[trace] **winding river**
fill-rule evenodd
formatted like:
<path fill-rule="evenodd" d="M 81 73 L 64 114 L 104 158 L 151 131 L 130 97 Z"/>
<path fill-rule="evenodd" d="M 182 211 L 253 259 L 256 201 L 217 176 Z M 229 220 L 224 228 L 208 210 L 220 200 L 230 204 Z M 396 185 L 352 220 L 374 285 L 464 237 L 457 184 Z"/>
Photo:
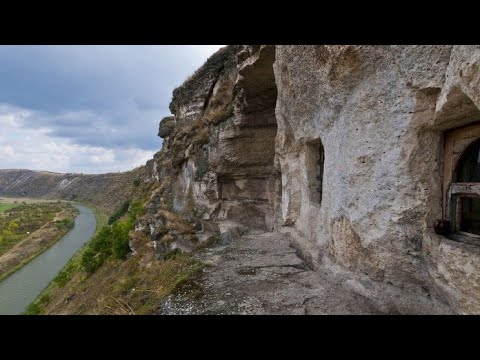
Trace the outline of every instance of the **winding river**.
<path fill-rule="evenodd" d="M 80 205 L 75 204 L 75 206 L 80 212 L 76 219 L 74 228 L 70 231 L 61 239 L 43 253 L 37 257 L 0 283 L 0 315 L 11 314 L 20 314 L 24 312 L 26 308 L 42 291 L 64 266 L 68 261 L 85 243 L 89 241 L 94 234 L 96 227 L 96 222 L 94 214 L 90 208 Z"/>

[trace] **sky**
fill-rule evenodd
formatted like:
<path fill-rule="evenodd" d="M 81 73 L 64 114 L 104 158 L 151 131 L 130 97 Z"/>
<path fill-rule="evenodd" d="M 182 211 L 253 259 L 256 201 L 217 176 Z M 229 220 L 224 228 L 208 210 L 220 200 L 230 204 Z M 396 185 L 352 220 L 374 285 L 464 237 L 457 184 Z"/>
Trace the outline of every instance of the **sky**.
<path fill-rule="evenodd" d="M 104 46 L 9 46 L 1 45 L 0 50 L 0 169 L 17 168 L 58 172 L 99 173 L 126 171 L 144 164 L 161 148 L 161 139 L 157 136 L 159 120 L 171 114 L 168 108 L 173 89 L 178 86 L 213 54 L 222 45 Z"/>

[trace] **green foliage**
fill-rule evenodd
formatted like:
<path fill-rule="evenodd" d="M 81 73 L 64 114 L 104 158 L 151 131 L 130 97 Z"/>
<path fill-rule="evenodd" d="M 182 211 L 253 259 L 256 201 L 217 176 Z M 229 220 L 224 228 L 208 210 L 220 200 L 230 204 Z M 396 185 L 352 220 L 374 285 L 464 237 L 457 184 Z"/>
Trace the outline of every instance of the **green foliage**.
<path fill-rule="evenodd" d="M 129 208 L 131 201 L 132 200 L 127 200 L 111 215 L 108 221 L 109 226 L 110 225 L 112 224 L 124 215 L 126 214 Z"/>
<path fill-rule="evenodd" d="M 111 242 L 112 228 L 108 226 L 104 226 L 92 240 L 89 247 L 93 250 L 97 252 L 108 253 L 109 256 L 110 254 Z"/>
<path fill-rule="evenodd" d="M 115 223 L 112 227 L 112 251 L 115 257 L 122 260 L 126 259 L 127 255 L 130 251 L 129 242 L 129 236 L 128 234 L 130 230 L 130 222 L 121 222 L 119 223 Z"/>
<path fill-rule="evenodd" d="M 62 219 L 64 220 L 59 220 L 55 221 L 55 225 L 57 228 L 58 229 L 71 229 L 73 228 L 75 223 L 74 219 Z"/>
<path fill-rule="evenodd" d="M 134 229 L 135 220 L 145 211 L 140 201 L 132 202 L 126 201 L 116 213 L 118 218 L 113 221 L 113 225 L 107 225 L 103 227 L 92 240 L 85 251 L 82 256 L 81 264 L 87 273 L 92 274 L 104 263 L 106 259 L 112 255 L 118 259 L 125 260 L 130 251 L 129 242 L 129 232 Z M 128 219 L 123 221 L 117 221 L 119 217 L 125 215 L 128 211 Z"/>
<path fill-rule="evenodd" d="M 50 297 L 49 293 L 45 293 L 36 301 L 30 304 L 27 308 L 25 312 L 26 315 L 36 315 L 40 314 L 44 306 L 50 301 Z"/>
<path fill-rule="evenodd" d="M 133 182 L 134 187 L 138 187 L 140 184 L 140 179 L 135 179 Z"/>
<path fill-rule="evenodd" d="M 129 210 L 129 221 L 131 229 L 133 229 L 135 220 L 144 213 L 144 209 L 142 204 L 140 201 L 136 201 L 132 203 L 131 204 Z"/>
<path fill-rule="evenodd" d="M 56 214 L 60 212 L 63 208 L 71 206 L 66 204 L 46 203 L 17 204 L 15 206 L 0 212 L 0 235 L 3 239 L 0 243 L 0 255 L 4 254 L 19 242 L 48 223 L 53 221 Z M 73 225 L 75 221 L 66 219 L 65 221 L 61 221 L 53 222 L 53 225 L 60 229 Z"/>
<path fill-rule="evenodd" d="M 75 268 L 73 263 L 69 262 L 67 266 L 63 269 L 58 274 L 54 279 L 54 282 L 58 284 L 59 287 L 64 287 L 67 282 L 71 279 Z"/>
<path fill-rule="evenodd" d="M 97 270 L 112 253 L 112 229 L 108 226 L 104 226 L 92 240 L 86 250 L 82 255 L 81 264 L 87 273 L 91 274 Z"/>
<path fill-rule="evenodd" d="M 15 204 L 0 204 L 0 213 L 11 209 L 20 205 Z"/>
<path fill-rule="evenodd" d="M 27 308 L 25 312 L 26 315 L 37 315 L 41 313 L 42 307 L 39 303 L 35 302 L 33 303 L 31 303 Z"/>

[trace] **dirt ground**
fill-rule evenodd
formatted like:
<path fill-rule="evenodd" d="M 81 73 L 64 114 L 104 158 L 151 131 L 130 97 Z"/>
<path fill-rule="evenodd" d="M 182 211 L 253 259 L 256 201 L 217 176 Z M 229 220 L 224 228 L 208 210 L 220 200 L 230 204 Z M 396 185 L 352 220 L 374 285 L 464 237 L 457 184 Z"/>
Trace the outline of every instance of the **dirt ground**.
<path fill-rule="evenodd" d="M 60 200 L 51 200 L 35 198 L 17 197 L 0 197 L 0 203 L 16 203 L 14 202 L 20 203 L 24 202 L 28 204 L 34 203 L 55 202 L 59 201 L 63 202 L 67 202 L 68 201 Z"/>

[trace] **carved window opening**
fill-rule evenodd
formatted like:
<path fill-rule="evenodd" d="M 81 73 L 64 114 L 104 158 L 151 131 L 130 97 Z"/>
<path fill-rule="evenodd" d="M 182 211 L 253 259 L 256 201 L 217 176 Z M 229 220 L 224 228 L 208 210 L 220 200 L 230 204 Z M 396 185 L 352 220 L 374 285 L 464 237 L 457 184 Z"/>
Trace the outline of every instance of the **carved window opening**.
<path fill-rule="evenodd" d="M 324 152 L 324 148 L 320 140 L 316 140 L 307 144 L 306 151 L 306 162 L 307 178 L 309 198 L 310 202 L 316 204 L 321 204 L 323 191 L 323 183 L 324 163 L 325 157 Z"/>
<path fill-rule="evenodd" d="M 476 245 L 480 245 L 480 123 L 448 132 L 445 136 L 444 193 L 444 216 L 448 221 L 448 234 L 450 238 L 463 242 Z"/>

